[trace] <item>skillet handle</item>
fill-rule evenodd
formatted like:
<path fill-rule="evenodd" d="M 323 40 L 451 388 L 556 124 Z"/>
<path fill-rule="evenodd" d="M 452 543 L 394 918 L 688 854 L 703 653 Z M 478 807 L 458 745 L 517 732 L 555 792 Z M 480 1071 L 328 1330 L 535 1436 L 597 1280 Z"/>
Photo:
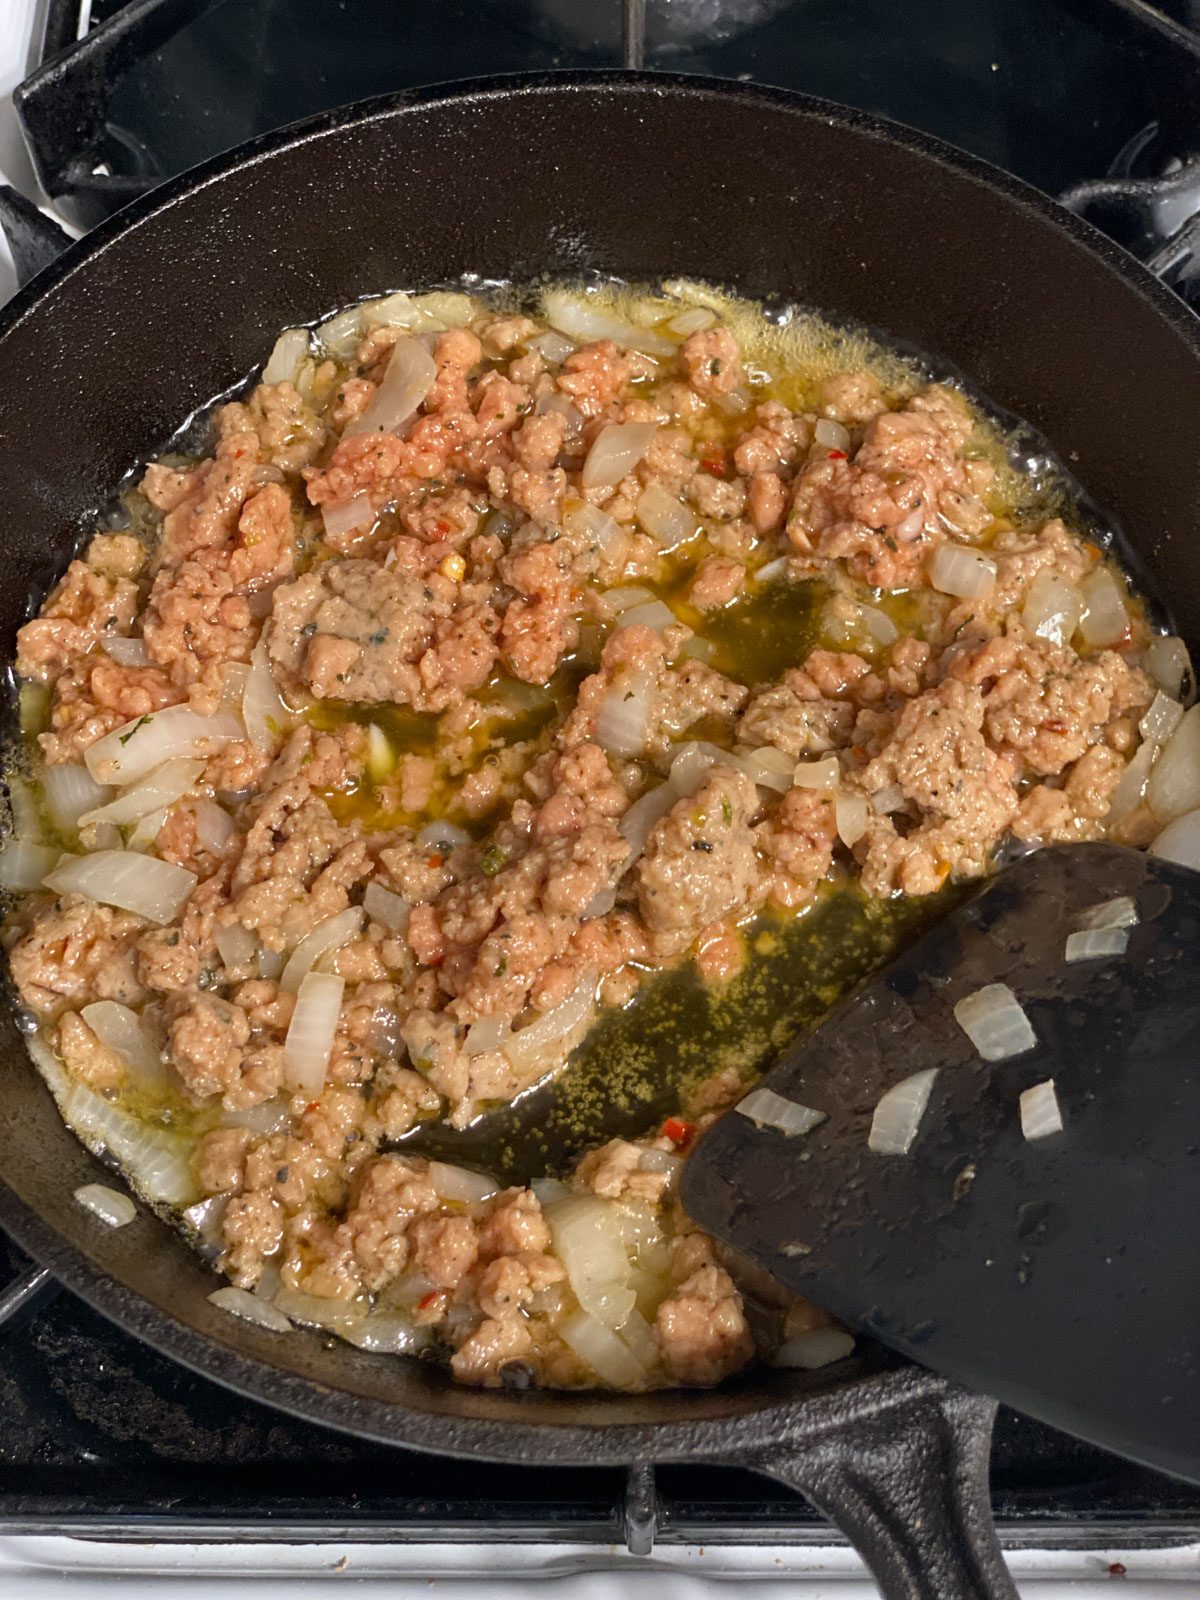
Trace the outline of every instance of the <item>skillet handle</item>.
<path fill-rule="evenodd" d="M 997 1403 L 936 1378 L 892 1403 L 870 1408 L 798 1447 L 783 1440 L 774 1448 L 742 1457 L 739 1463 L 798 1490 L 839 1527 L 867 1563 L 886 1600 L 1017 1600 L 1017 1592 L 1002 1556 L 992 1518 L 988 1486 L 989 1451 Z"/>

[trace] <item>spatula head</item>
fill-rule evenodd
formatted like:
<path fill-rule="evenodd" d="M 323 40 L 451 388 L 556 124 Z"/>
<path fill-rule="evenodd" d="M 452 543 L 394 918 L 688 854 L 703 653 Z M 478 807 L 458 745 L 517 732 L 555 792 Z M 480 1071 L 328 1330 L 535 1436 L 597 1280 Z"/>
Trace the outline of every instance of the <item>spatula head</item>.
<path fill-rule="evenodd" d="M 828 1114 L 812 1132 L 789 1137 L 733 1112 L 713 1125 L 684 1169 L 683 1204 L 698 1223 L 807 1298 L 914 1359 L 1055 1426 L 1177 1475 L 1200 1479 L 1200 874 L 1117 846 L 1088 844 L 1043 850 L 1005 870 L 850 999 L 778 1063 L 764 1083 L 785 1097 Z M 956 1002 L 995 982 L 1010 987 L 1032 1023 L 1037 1046 L 1010 1059 L 985 1063 L 954 1016 Z M 908 1155 L 875 1155 L 867 1145 L 875 1105 L 890 1086 L 929 1066 L 940 1069 Z M 1124 954 L 1067 964 L 1064 945 L 1090 909 L 1130 895 L 1139 913 Z M 1053 1078 L 1064 1129 L 1031 1142 L 1022 1135 L 1020 1093 Z"/>

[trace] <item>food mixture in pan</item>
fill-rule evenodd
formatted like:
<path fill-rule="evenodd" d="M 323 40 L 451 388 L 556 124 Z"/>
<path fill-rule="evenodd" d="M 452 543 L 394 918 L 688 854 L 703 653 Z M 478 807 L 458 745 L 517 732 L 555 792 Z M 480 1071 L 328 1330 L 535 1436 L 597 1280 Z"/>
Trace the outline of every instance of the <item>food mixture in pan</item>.
<path fill-rule="evenodd" d="M 315 1324 L 372 1351 L 428 1354 L 468 1385 L 714 1385 L 756 1358 L 813 1367 L 846 1354 L 852 1341 L 806 1303 L 750 1296 L 676 1202 L 677 1173 L 697 1132 L 744 1094 L 769 1054 L 995 861 L 998 847 L 1106 837 L 1142 845 L 1199 802 L 1200 728 L 1182 643 L 1153 633 L 1119 566 L 1043 464 L 1026 462 L 960 390 L 800 313 L 776 314 L 677 284 L 656 294 L 555 288 L 517 300 L 396 293 L 280 338 L 256 387 L 212 412 L 209 437 L 151 463 L 20 633 L 17 666 L 27 750 L 0 876 L 14 896 L 7 944 L 33 1050 L 69 1124 L 188 1232 L 229 1281 L 216 1302 L 271 1327 Z M 103 1186 L 80 1195 L 113 1222 L 129 1204 Z"/>

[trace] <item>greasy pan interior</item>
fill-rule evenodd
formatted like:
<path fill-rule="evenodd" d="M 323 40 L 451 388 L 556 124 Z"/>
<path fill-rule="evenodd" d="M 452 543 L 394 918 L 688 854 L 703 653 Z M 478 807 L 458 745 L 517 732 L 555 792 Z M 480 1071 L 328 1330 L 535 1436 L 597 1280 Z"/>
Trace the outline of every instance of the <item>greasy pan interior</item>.
<path fill-rule="evenodd" d="M 10 661 L 15 628 L 64 562 L 89 514 L 129 467 L 263 358 L 276 331 L 368 292 L 441 282 L 464 273 L 519 280 L 597 270 L 639 279 L 697 275 L 752 295 L 799 300 L 878 328 L 964 370 L 986 394 L 1039 429 L 1138 549 L 1188 637 L 1200 637 L 1200 322 L 1116 249 L 1024 187 L 921 137 L 801 96 L 698 80 L 575 74 L 540 80 L 512 79 L 380 100 L 266 139 L 162 189 L 100 229 L 15 300 L 0 319 L 0 502 L 4 509 L 0 636 Z M 230 1318 L 207 1303 L 213 1275 L 166 1227 L 147 1215 L 123 1231 L 104 1232 L 70 1199 L 73 1188 L 100 1175 L 96 1163 L 63 1127 L 7 1013 L 0 1017 L 0 1223 L 102 1312 L 214 1378 L 315 1419 L 415 1446 L 543 1461 L 713 1454 L 779 1409 L 789 1398 L 830 1395 L 848 1380 L 760 1371 L 714 1393 L 618 1397 L 474 1392 L 415 1362 L 367 1356 L 302 1332 L 280 1338 Z"/>

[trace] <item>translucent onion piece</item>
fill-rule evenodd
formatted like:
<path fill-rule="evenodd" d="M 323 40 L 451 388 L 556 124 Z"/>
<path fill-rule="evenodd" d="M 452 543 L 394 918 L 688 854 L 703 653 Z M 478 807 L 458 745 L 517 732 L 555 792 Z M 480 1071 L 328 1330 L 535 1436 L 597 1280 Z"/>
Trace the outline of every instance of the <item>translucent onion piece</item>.
<path fill-rule="evenodd" d="M 346 360 L 351 356 L 362 337 L 364 325 L 363 307 L 352 306 L 334 316 L 317 328 L 316 337 L 327 352 L 336 358 Z"/>
<path fill-rule="evenodd" d="M 700 524 L 694 511 L 679 500 L 660 483 L 654 482 L 647 486 L 638 497 L 635 508 L 636 515 L 643 528 L 657 541 L 662 549 L 670 550 L 692 538 Z"/>
<path fill-rule="evenodd" d="M 465 1036 L 463 1047 L 468 1055 L 477 1055 L 491 1052 L 500 1048 L 510 1033 L 510 1024 L 500 1017 L 484 1017 L 471 1024 Z"/>
<path fill-rule="evenodd" d="M 678 653 L 681 658 L 701 660 L 707 664 L 712 664 L 718 653 L 716 645 L 712 641 L 694 636 L 684 642 Z"/>
<path fill-rule="evenodd" d="M 697 331 L 701 331 L 713 326 L 716 321 L 715 313 L 707 308 L 696 306 L 687 308 L 669 319 L 664 326 L 682 339 Z"/>
<path fill-rule="evenodd" d="M 421 1350 L 429 1341 L 430 1335 L 426 1329 L 417 1327 L 411 1319 L 398 1313 L 377 1311 L 369 1314 L 360 1322 L 350 1327 L 339 1330 L 340 1336 L 360 1349 L 379 1354 L 404 1354 Z"/>
<path fill-rule="evenodd" d="M 929 579 L 934 588 L 945 594 L 966 599 L 978 599 L 989 593 L 995 583 L 997 567 L 995 562 L 974 549 L 945 541 L 937 546 L 928 564 Z"/>
<path fill-rule="evenodd" d="M 284 1076 L 288 1086 L 313 1098 L 318 1095 L 325 1082 L 344 991 L 344 981 L 340 976 L 310 971 L 300 984 L 284 1047 Z"/>
<path fill-rule="evenodd" d="M 310 354 L 310 336 L 307 329 L 295 328 L 284 331 L 278 338 L 262 373 L 262 383 L 272 385 L 286 382 L 295 382 L 301 362 Z"/>
<path fill-rule="evenodd" d="M 82 1085 L 74 1082 L 60 1101 L 64 1120 L 77 1132 L 85 1144 L 96 1153 L 107 1152 L 133 1187 L 149 1201 L 179 1206 L 189 1204 L 197 1198 L 191 1166 L 192 1140 L 182 1135 L 145 1124 Z"/>
<path fill-rule="evenodd" d="M 257 750 L 270 751 L 279 743 L 282 732 L 290 724 L 291 716 L 281 697 L 271 669 L 266 639 L 261 636 L 253 650 L 242 702 L 242 717 L 248 737 Z"/>
<path fill-rule="evenodd" d="M 645 1377 L 647 1370 L 630 1349 L 610 1328 L 580 1310 L 565 1318 L 557 1327 L 558 1334 L 579 1358 L 607 1384 L 616 1389 L 631 1389 Z"/>
<path fill-rule="evenodd" d="M 117 1055 L 141 1078 L 153 1084 L 164 1084 L 168 1078 L 161 1052 L 146 1033 L 137 1014 L 127 1006 L 106 999 L 84 1006 L 79 1014 L 104 1047 Z"/>
<path fill-rule="evenodd" d="M 214 939 L 218 953 L 226 966 L 233 969 L 240 968 L 254 960 L 258 947 L 257 937 L 252 931 L 239 924 L 226 925 L 216 924 Z"/>
<path fill-rule="evenodd" d="M 893 813 L 903 809 L 907 803 L 903 788 L 897 784 L 890 784 L 873 793 L 869 798 L 870 809 L 877 815 L 884 815 Z"/>
<path fill-rule="evenodd" d="M 671 781 L 657 787 L 644 794 L 629 807 L 618 822 L 618 830 L 629 845 L 632 853 L 630 860 L 641 855 L 655 826 L 682 797 Z"/>
<path fill-rule="evenodd" d="M 789 1137 L 808 1133 L 826 1119 L 826 1113 L 788 1099 L 763 1086 L 754 1090 L 737 1104 L 734 1109 L 760 1128 L 770 1127 Z"/>
<path fill-rule="evenodd" d="M 584 540 L 589 547 L 600 550 L 604 555 L 613 556 L 624 538 L 622 528 L 609 514 L 587 502 L 579 502 L 564 515 L 563 525 L 575 538 Z"/>
<path fill-rule="evenodd" d="M 619 619 L 619 627 L 646 626 L 660 633 L 677 622 L 675 615 L 664 602 L 653 599 L 644 604 L 636 605 L 623 612 Z"/>
<path fill-rule="evenodd" d="M 561 365 L 576 348 L 575 342 L 557 331 L 549 331 L 527 341 L 526 348 L 538 352 L 549 365 L 555 366 Z"/>
<path fill-rule="evenodd" d="M 648 736 L 653 679 L 646 672 L 630 672 L 619 676 L 603 700 L 596 715 L 595 738 L 605 749 L 619 756 L 633 757 L 642 753 Z"/>
<path fill-rule="evenodd" d="M 46 886 L 60 893 L 76 892 L 102 903 L 130 911 L 163 925 L 174 920 L 197 883 L 196 874 L 176 865 L 134 851 L 103 850 L 81 857 L 64 856 L 44 880 Z"/>
<path fill-rule="evenodd" d="M 440 1199 L 469 1205 L 479 1203 L 497 1193 L 501 1186 L 490 1176 L 465 1168 L 431 1160 L 428 1170 L 428 1179 Z"/>
<path fill-rule="evenodd" d="M 1158 686 L 1172 698 L 1188 705 L 1195 696 L 1195 677 L 1187 647 L 1182 639 L 1174 636 L 1155 636 L 1146 648 L 1143 664 L 1145 669 Z"/>
<path fill-rule="evenodd" d="M 998 1061 L 1022 1054 L 1036 1047 L 1037 1039 L 1028 1017 L 1010 988 L 1001 982 L 983 987 L 958 1001 L 954 1008 L 955 1019 L 985 1061 Z"/>
<path fill-rule="evenodd" d="M 671 356 L 677 349 L 674 341 L 665 336 L 634 325 L 613 311 L 598 304 L 590 297 L 555 288 L 547 292 L 543 299 L 543 314 L 552 327 L 576 340 L 585 342 L 607 338 L 619 345 L 656 356 Z"/>
<path fill-rule="evenodd" d="M 568 1036 L 587 1019 L 594 1003 L 597 978 L 595 972 L 587 972 L 568 997 L 560 1005 L 540 1015 L 532 1022 L 512 1032 L 502 1047 L 510 1062 L 519 1067 Z"/>
<path fill-rule="evenodd" d="M 1158 690 L 1150 706 L 1139 722 L 1139 729 L 1144 740 L 1160 744 L 1166 742 L 1174 732 L 1184 713 L 1184 709 L 1178 701 Z"/>
<path fill-rule="evenodd" d="M 555 1252 L 566 1270 L 571 1287 L 583 1309 L 610 1329 L 619 1326 L 633 1309 L 635 1297 L 627 1282 L 631 1271 L 615 1205 L 594 1195 L 571 1195 L 543 1212 L 552 1236 Z"/>
<path fill-rule="evenodd" d="M 570 1193 L 568 1186 L 558 1179 L 546 1178 L 532 1179 L 531 1187 L 543 1210 L 560 1200 L 565 1199 Z"/>
<path fill-rule="evenodd" d="M 410 294 L 400 291 L 387 296 L 364 302 L 359 309 L 363 324 L 369 328 L 388 326 L 412 327 L 422 319 L 422 311 Z"/>
<path fill-rule="evenodd" d="M 868 1146 L 873 1153 L 906 1155 L 911 1148 L 928 1104 L 933 1085 L 940 1068 L 927 1068 L 911 1075 L 889 1089 L 876 1105 L 868 1138 Z"/>
<path fill-rule="evenodd" d="M 423 319 L 437 322 L 445 328 L 468 325 L 476 314 L 476 304 L 469 295 L 458 291 L 433 290 L 414 297 L 414 303 Z"/>
<path fill-rule="evenodd" d="M 65 830 L 75 829 L 83 815 L 101 807 L 110 796 L 110 791 L 95 781 L 83 764 L 66 763 L 46 766 L 42 774 L 42 790 L 47 811 L 56 826 Z"/>
<path fill-rule="evenodd" d="M 284 953 L 261 948 L 256 959 L 260 977 L 277 980 L 281 973 L 285 962 Z"/>
<path fill-rule="evenodd" d="M 1094 930 L 1123 929 L 1138 925 L 1139 917 L 1135 901 L 1129 896 L 1120 896 L 1091 907 L 1078 916 L 1077 922 L 1079 929 Z"/>
<path fill-rule="evenodd" d="M 1138 748 L 1126 767 L 1113 793 L 1107 820 L 1110 826 L 1127 817 L 1139 804 L 1144 794 L 1151 770 L 1159 752 L 1159 745 L 1145 740 Z"/>
<path fill-rule="evenodd" d="M 763 583 L 769 583 L 787 578 L 790 566 L 790 558 L 785 556 L 771 561 L 758 568 L 754 575 L 757 580 Z"/>
<path fill-rule="evenodd" d="M 129 722 L 100 739 L 88 748 L 85 759 L 89 772 L 99 783 L 128 785 L 137 781 L 168 760 L 184 757 L 209 756 L 228 743 L 244 737 L 244 730 L 239 720 L 227 712 L 219 711 L 211 716 L 203 716 L 184 706 L 173 706 Z"/>
<path fill-rule="evenodd" d="M 782 794 L 786 794 L 793 785 L 795 763 L 789 756 L 771 746 L 763 746 L 735 752 L 736 766 L 756 784 Z"/>
<path fill-rule="evenodd" d="M 651 590 L 636 586 L 622 586 L 605 591 L 604 598 L 612 611 L 619 617 L 629 610 L 653 602 L 656 598 Z"/>
<path fill-rule="evenodd" d="M 584 488 L 613 487 L 634 470 L 643 457 L 657 431 L 657 424 L 632 422 L 608 425 L 601 430 L 591 448 L 582 468 L 581 481 Z"/>
<path fill-rule="evenodd" d="M 1035 576 L 1028 589 L 1022 610 L 1023 623 L 1032 634 L 1058 644 L 1066 644 L 1074 634 L 1084 610 L 1084 599 L 1077 587 L 1050 568 L 1044 566 Z"/>
<path fill-rule="evenodd" d="M 840 779 L 840 764 L 835 756 L 830 756 L 819 761 L 802 761 L 794 765 L 792 779 L 794 786 L 803 788 L 824 789 L 833 789 Z"/>
<path fill-rule="evenodd" d="M 892 644 L 899 636 L 899 630 L 888 614 L 879 608 L 860 603 L 858 607 L 859 616 L 868 634 L 879 644 L 885 646 Z"/>
<path fill-rule="evenodd" d="M 638 1166 L 640 1171 L 649 1171 L 674 1175 L 683 1165 L 683 1157 L 674 1152 L 655 1149 L 644 1149 L 639 1157 Z"/>
<path fill-rule="evenodd" d="M 444 821 L 438 821 L 426 825 L 416 836 L 415 843 L 418 849 L 434 852 L 445 855 L 457 848 L 471 845 L 471 837 L 462 829 Z"/>
<path fill-rule="evenodd" d="M 152 663 L 143 639 L 118 636 L 101 640 L 103 650 L 112 660 L 120 665 L 132 668 L 139 668 L 148 666 Z"/>
<path fill-rule="evenodd" d="M 1150 847 L 1150 853 L 1160 858 L 1200 871 L 1200 808 L 1176 818 L 1158 835 Z"/>
<path fill-rule="evenodd" d="M 149 851 L 155 844 L 167 817 L 167 808 L 161 808 L 140 819 L 126 841 L 130 850 L 144 852 Z M 95 827 L 97 848 L 118 848 L 120 840 L 113 841 L 106 838 L 101 839 L 101 831 L 110 828 L 112 824 L 99 824 Z"/>
<path fill-rule="evenodd" d="M 403 336 L 396 341 L 379 387 L 366 410 L 343 429 L 343 438 L 370 432 L 394 432 L 412 417 L 432 387 L 437 375 L 437 365 L 429 351 L 419 339 Z"/>
<path fill-rule="evenodd" d="M 14 776 L 8 779 L 8 783 L 13 824 L 13 830 L 17 837 L 31 842 L 40 840 L 43 832 L 41 820 L 32 784 L 24 779 Z"/>
<path fill-rule="evenodd" d="M 194 1232 L 196 1248 L 206 1260 L 214 1260 L 223 1250 L 222 1225 L 229 1201 L 229 1195 L 220 1194 L 208 1198 L 184 1209 L 181 1214 L 181 1220 Z"/>
<path fill-rule="evenodd" d="M 649 1370 L 658 1359 L 660 1347 L 656 1330 L 636 1308 L 616 1330 L 616 1334 L 645 1369 Z"/>
<path fill-rule="evenodd" d="M 377 783 L 384 782 L 394 769 L 395 757 L 389 740 L 385 732 L 378 724 L 371 723 L 367 731 L 367 754 L 366 763 L 369 776 Z"/>
<path fill-rule="evenodd" d="M 838 790 L 835 800 L 835 818 L 837 831 L 842 841 L 848 848 L 853 846 L 867 830 L 870 820 L 870 811 L 866 797 L 858 792 Z"/>
<path fill-rule="evenodd" d="M 29 892 L 39 888 L 61 858 L 61 852 L 55 847 L 40 845 L 24 839 L 9 837 L 0 852 L 0 887 L 13 892 Z"/>
<path fill-rule="evenodd" d="M 845 451 L 849 449 L 851 438 L 848 430 L 840 423 L 832 419 L 821 417 L 814 425 L 814 437 L 817 443 L 828 448 Z"/>
<path fill-rule="evenodd" d="M 364 915 L 362 907 L 350 907 L 319 924 L 297 944 L 285 966 L 279 982 L 284 991 L 296 993 L 300 988 L 302 982 L 318 961 L 351 941 L 360 931 Z"/>
<path fill-rule="evenodd" d="M 1158 819 L 1166 822 L 1200 806 L 1200 706 L 1194 706 L 1186 712 L 1154 765 L 1146 787 L 1146 799 Z"/>
<path fill-rule="evenodd" d="M 135 1220 L 137 1215 L 136 1205 L 128 1195 L 102 1184 L 94 1183 L 81 1186 L 73 1191 L 73 1199 L 111 1227 L 119 1227 L 127 1225 Z"/>
<path fill-rule="evenodd" d="M 1126 928 L 1108 928 L 1073 932 L 1067 938 L 1065 948 L 1065 958 L 1068 963 L 1073 963 L 1124 955 L 1128 945 L 1130 931 Z"/>
<path fill-rule="evenodd" d="M 703 741 L 689 741 L 677 746 L 670 768 L 670 783 L 681 795 L 689 795 L 695 791 L 713 766 L 728 762 L 728 753 L 717 746 Z"/>
<path fill-rule="evenodd" d="M 140 781 L 123 790 L 117 797 L 80 816 L 79 821 L 82 826 L 104 822 L 125 826 L 172 805 L 189 792 L 203 770 L 204 761 L 188 758 L 176 758 L 166 762 Z"/>
<path fill-rule="evenodd" d="M 369 496 L 364 492 L 359 492 L 351 500 L 335 504 L 327 504 L 322 507 L 322 519 L 326 538 L 336 546 L 338 541 L 357 531 L 370 528 L 377 517 Z"/>
<path fill-rule="evenodd" d="M 843 1330 L 834 1328 L 822 1328 L 795 1335 L 780 1346 L 771 1359 L 771 1364 L 779 1368 L 815 1370 L 844 1359 L 853 1352 L 855 1341 L 852 1335 Z"/>
<path fill-rule="evenodd" d="M 271 1331 L 283 1333 L 293 1331 L 288 1317 L 278 1310 L 269 1302 L 244 1289 L 229 1285 L 214 1291 L 208 1295 L 209 1301 L 221 1309 L 241 1319 L 261 1326 Z"/>
<path fill-rule="evenodd" d="M 284 1131 L 290 1126 L 291 1116 L 286 1098 L 277 1098 L 243 1109 L 223 1112 L 221 1122 L 223 1126 L 247 1128 L 257 1133 L 268 1134 Z"/>
<path fill-rule="evenodd" d="M 1129 626 L 1129 619 L 1123 586 L 1112 571 L 1106 567 L 1101 567 L 1086 576 L 1080 586 L 1084 602 L 1084 611 L 1078 628 L 1088 648 L 1099 648 L 1113 644 L 1125 636 Z"/>
<path fill-rule="evenodd" d="M 347 1301 L 312 1295 L 292 1288 L 282 1287 L 273 1295 L 271 1303 L 293 1321 L 341 1334 L 360 1325 L 368 1314 L 368 1307 L 364 1301 Z"/>
<path fill-rule="evenodd" d="M 1062 1131 L 1064 1123 L 1052 1078 L 1021 1092 L 1019 1104 L 1022 1132 L 1026 1141 L 1034 1141 Z"/>
<path fill-rule="evenodd" d="M 393 933 L 402 933 L 407 927 L 411 911 L 411 903 L 402 896 L 376 882 L 368 883 L 363 899 L 363 908 L 370 919 Z"/>

